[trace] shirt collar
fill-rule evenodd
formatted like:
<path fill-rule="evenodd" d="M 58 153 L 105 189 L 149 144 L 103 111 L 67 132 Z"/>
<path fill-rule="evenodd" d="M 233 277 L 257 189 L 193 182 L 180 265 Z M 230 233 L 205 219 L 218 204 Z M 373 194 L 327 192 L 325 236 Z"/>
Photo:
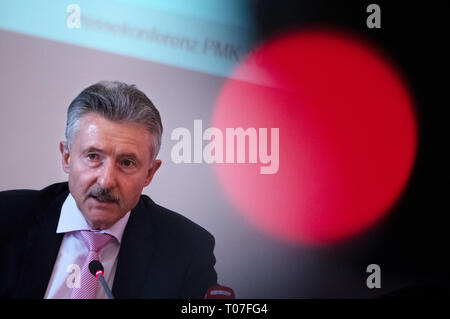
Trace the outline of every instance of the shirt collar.
<path fill-rule="evenodd" d="M 61 212 L 57 228 L 56 233 L 63 233 L 75 231 L 85 230 L 89 230 L 94 231 L 87 223 L 84 217 L 81 212 L 78 208 L 74 199 L 70 192 L 61 208 Z M 100 232 L 109 234 L 113 236 L 117 239 L 120 245 L 124 231 L 130 215 L 130 210 L 119 220 L 113 225 L 110 228 L 99 231 Z"/>

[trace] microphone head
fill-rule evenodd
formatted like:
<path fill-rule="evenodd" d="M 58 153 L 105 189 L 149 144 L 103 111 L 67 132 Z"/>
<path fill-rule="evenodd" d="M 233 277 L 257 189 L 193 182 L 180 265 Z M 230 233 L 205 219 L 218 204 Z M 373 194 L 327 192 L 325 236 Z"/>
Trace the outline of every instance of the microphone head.
<path fill-rule="evenodd" d="M 204 298 L 207 299 L 235 299 L 235 295 L 234 290 L 229 287 L 220 285 L 217 285 L 210 287 L 207 291 Z"/>
<path fill-rule="evenodd" d="M 99 271 L 103 273 L 104 269 L 102 264 L 101 262 L 97 260 L 94 260 L 89 263 L 89 269 L 92 275 L 96 277 L 97 277 L 97 274 Z"/>

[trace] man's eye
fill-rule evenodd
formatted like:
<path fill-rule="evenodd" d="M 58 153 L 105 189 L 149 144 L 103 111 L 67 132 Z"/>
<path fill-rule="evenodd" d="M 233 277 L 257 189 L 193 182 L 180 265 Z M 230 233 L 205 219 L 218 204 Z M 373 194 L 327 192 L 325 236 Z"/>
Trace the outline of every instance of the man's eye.
<path fill-rule="evenodd" d="M 122 163 L 123 166 L 128 167 L 126 168 L 132 167 L 134 166 L 134 162 L 130 160 L 123 160 Z"/>
<path fill-rule="evenodd" d="M 93 153 L 87 155 L 87 156 L 89 160 L 93 161 L 98 159 L 98 155 L 96 154 L 91 154 Z"/>

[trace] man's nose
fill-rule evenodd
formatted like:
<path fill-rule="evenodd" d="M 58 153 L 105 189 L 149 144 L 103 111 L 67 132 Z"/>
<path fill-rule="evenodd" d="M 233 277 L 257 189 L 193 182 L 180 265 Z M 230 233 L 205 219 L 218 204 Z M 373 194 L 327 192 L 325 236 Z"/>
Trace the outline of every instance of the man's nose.
<path fill-rule="evenodd" d="M 98 184 L 103 187 L 102 188 L 106 189 L 110 189 L 115 187 L 116 185 L 116 170 L 115 163 L 112 161 L 108 160 L 103 163 L 102 168 L 100 174 L 98 178 Z"/>

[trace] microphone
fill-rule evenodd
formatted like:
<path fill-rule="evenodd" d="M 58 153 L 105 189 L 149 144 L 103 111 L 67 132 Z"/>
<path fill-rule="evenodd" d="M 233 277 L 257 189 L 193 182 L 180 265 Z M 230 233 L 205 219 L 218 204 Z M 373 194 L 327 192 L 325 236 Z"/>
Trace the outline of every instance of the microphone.
<path fill-rule="evenodd" d="M 96 260 L 94 260 L 89 263 L 89 269 L 92 275 L 96 277 L 101 283 L 109 299 L 114 299 L 114 297 L 105 280 L 104 275 L 104 270 L 103 266 L 100 261 Z"/>
<path fill-rule="evenodd" d="M 214 285 L 208 289 L 205 295 L 204 299 L 235 299 L 235 295 L 234 291 L 230 288 L 225 286 L 218 285 Z"/>

